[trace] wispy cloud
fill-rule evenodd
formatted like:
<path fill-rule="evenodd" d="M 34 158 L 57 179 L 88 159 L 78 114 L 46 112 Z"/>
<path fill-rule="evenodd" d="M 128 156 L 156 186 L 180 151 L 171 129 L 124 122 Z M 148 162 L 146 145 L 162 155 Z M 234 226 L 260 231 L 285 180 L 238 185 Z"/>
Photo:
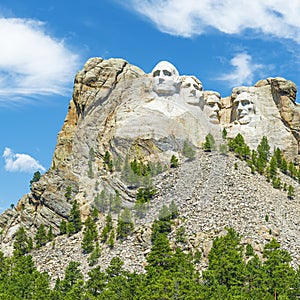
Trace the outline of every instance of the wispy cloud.
<path fill-rule="evenodd" d="M 300 1 L 292 0 L 251 0 L 187 0 L 183 1 L 179 0 L 129 0 L 126 5 L 130 9 L 145 17 L 157 26 L 159 30 L 177 36 L 189 37 L 204 33 L 210 26 L 222 32 L 228 34 L 238 34 L 247 29 L 281 38 L 288 38 L 300 43 L 300 20 L 299 16 L 300 6 Z"/>
<path fill-rule="evenodd" d="M 251 56 L 248 54 L 244 52 L 245 53 L 239 53 L 234 56 L 230 61 L 230 63 L 233 68 L 233 70 L 227 74 L 224 75 L 217 79 L 224 81 L 226 81 L 232 86 L 242 85 L 244 84 L 249 85 L 253 84 L 254 73 L 263 68 L 263 65 L 254 63 Z"/>
<path fill-rule="evenodd" d="M 19 172 L 32 173 L 38 170 L 45 172 L 46 170 L 38 161 L 29 155 L 27 154 L 23 154 L 15 153 L 9 148 L 5 148 L 3 155 L 2 155 L 5 161 L 5 169 L 10 172 Z"/>
<path fill-rule="evenodd" d="M 0 53 L 0 105 L 10 101 L 18 102 L 27 97 L 37 97 L 40 95 L 51 95 L 55 94 L 64 95 L 68 92 L 73 80 L 73 78 L 78 66 L 79 59 L 78 55 L 69 50 L 63 40 L 58 40 L 46 32 L 44 23 L 30 19 L 8 18 L 0 18 L 0 38 L 1 42 Z"/>

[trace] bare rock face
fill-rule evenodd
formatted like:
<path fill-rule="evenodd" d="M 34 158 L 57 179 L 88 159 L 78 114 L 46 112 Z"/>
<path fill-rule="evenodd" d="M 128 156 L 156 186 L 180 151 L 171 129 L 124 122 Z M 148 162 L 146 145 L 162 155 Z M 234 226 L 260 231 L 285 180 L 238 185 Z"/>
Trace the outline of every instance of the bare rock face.
<path fill-rule="evenodd" d="M 300 134 L 300 107 L 295 102 L 297 89 L 292 82 L 281 78 L 270 78 L 259 81 L 254 87 L 236 87 L 230 96 L 223 99 L 217 91 L 205 91 L 200 80 L 193 76 L 181 76 L 175 66 L 165 61 L 158 63 L 149 74 L 121 59 L 90 58 L 75 78 L 73 95 L 69 105 L 68 113 L 58 137 L 51 168 L 40 180 L 32 185 L 31 192 L 23 197 L 14 210 L 8 210 L 0 216 L 1 240 L 1 249 L 7 254 L 11 253 L 13 240 L 19 227 L 23 226 L 32 238 L 40 224 L 52 227 L 54 233 L 58 234 L 60 221 L 68 218 L 73 200 L 77 200 L 80 206 L 83 219 L 88 215 L 95 198 L 100 191 L 104 190 L 109 194 L 114 194 L 117 190 L 121 196 L 124 206 L 132 207 L 135 199 L 135 191 L 131 190 L 122 180 L 119 172 L 114 168 L 111 173 L 106 167 L 104 157 L 108 152 L 113 162 L 137 159 L 145 162 L 150 161 L 168 164 L 173 153 L 183 161 L 183 146 L 186 142 L 195 150 L 201 148 L 207 134 L 211 132 L 217 143 L 222 143 L 221 133 L 223 128 L 227 129 L 229 138 L 241 132 L 250 148 L 256 148 L 262 136 L 267 136 L 271 147 L 277 146 L 282 149 L 289 160 L 298 161 Z M 202 196 L 209 202 L 211 196 L 208 192 Z M 178 187 L 171 186 L 175 193 L 180 194 Z M 193 178 L 199 175 L 187 173 Z M 72 194 L 66 197 L 66 191 Z M 213 189 L 212 194 L 219 193 Z"/>

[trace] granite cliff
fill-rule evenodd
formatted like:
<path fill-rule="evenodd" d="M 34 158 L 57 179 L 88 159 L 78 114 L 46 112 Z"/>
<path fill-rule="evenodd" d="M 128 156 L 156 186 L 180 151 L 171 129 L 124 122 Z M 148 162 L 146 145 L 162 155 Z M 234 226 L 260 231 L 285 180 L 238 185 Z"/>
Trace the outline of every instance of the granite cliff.
<path fill-rule="evenodd" d="M 300 257 L 300 239 L 298 231 L 300 220 L 300 187 L 296 180 L 282 174 L 282 180 L 295 187 L 295 194 L 292 200 L 287 198 L 286 191 L 272 188 L 263 175 L 253 174 L 245 162 L 239 160 L 232 154 L 221 154 L 216 150 L 208 153 L 202 150 L 203 141 L 210 132 L 218 145 L 224 143 L 221 130 L 226 129 L 231 139 L 241 132 L 250 148 L 255 149 L 263 136 L 267 136 L 271 149 L 278 146 L 286 159 L 298 165 L 299 161 L 300 123 L 300 106 L 295 102 L 297 89 L 293 82 L 280 77 L 261 80 L 251 87 L 242 86 L 233 89 L 230 96 L 222 98 L 218 92 L 205 90 L 200 80 L 193 76 L 181 76 L 173 65 L 167 62 L 160 62 L 149 74 L 121 59 L 91 58 L 75 77 L 73 94 L 63 126 L 58 136 L 51 167 L 38 182 L 32 183 L 31 192 L 23 197 L 14 209 L 9 209 L 0 216 L 1 238 L 1 250 L 8 255 L 12 252 L 15 235 L 21 225 L 32 238 L 40 224 L 51 227 L 55 235 L 59 235 L 59 227 L 62 220 L 68 220 L 73 200 L 79 202 L 82 219 L 86 219 L 95 203 L 95 198 L 100 191 L 120 195 L 123 207 L 133 209 L 138 186 L 127 183 L 121 171 L 125 163 L 135 160 L 145 163 L 159 164 L 165 168 L 163 172 L 152 178 L 157 193 L 151 201 L 144 218 L 135 218 L 134 234 L 124 242 L 117 241 L 113 250 L 103 246 L 100 262 L 105 267 L 113 255 L 120 255 L 125 261 L 125 267 L 142 271 L 146 253 L 149 249 L 151 225 L 163 204 L 169 204 L 173 199 L 181 212 L 176 227 L 184 226 L 188 237 L 187 249 L 194 251 L 199 248 L 204 258 L 198 268 L 205 267 L 207 255 L 213 238 L 223 232 L 226 226 L 233 227 L 243 234 L 246 241 L 252 243 L 256 251 L 261 251 L 263 244 L 274 236 L 290 251 L 296 264 Z M 60 276 L 64 266 L 71 260 L 80 260 L 84 269 L 88 270 L 86 257 L 80 253 L 81 232 L 71 237 L 57 236 L 55 246 L 49 244 L 34 253 L 37 265 L 52 274 Z M 185 145 L 196 152 L 195 159 L 186 158 L 183 154 Z M 170 159 L 174 154 L 179 160 L 180 168 L 170 168 Z M 105 222 L 105 214 L 100 215 L 97 225 L 101 232 Z M 175 228 L 169 237 L 174 240 Z M 107 159 L 111 160 L 112 165 L 108 167 Z M 118 215 L 112 216 L 115 223 Z M 265 220 L 266 214 L 270 220 Z"/>

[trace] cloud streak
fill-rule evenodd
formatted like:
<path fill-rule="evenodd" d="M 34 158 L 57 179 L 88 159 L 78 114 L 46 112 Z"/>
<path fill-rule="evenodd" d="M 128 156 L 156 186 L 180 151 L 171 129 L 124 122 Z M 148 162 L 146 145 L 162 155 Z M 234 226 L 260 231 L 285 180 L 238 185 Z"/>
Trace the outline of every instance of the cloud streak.
<path fill-rule="evenodd" d="M 131 0 L 125 5 L 130 9 L 145 17 L 153 23 L 161 31 L 175 36 L 190 37 L 203 34 L 210 28 L 214 28 L 221 32 L 228 34 L 239 34 L 248 29 L 252 30 L 256 32 L 273 36 L 279 38 L 288 38 L 300 43 L 300 20 L 299 16 L 300 6 L 300 2 L 296 0 L 251 0 L 187 0 L 183 1 L 179 0 Z"/>
<path fill-rule="evenodd" d="M 0 18 L 0 38 L 1 42 L 0 53 L 0 104 L 24 101 L 25 97 L 33 98 L 42 95 L 66 95 L 72 83 L 74 75 L 78 67 L 79 56 L 67 48 L 63 40 L 58 40 L 46 33 L 44 27 L 44 23 L 30 19 L 10 18 Z"/>
<path fill-rule="evenodd" d="M 231 73 L 224 75 L 219 78 L 219 80 L 226 81 L 232 86 L 236 86 L 245 84 L 249 85 L 253 84 L 253 80 L 255 72 L 263 68 L 263 65 L 253 63 L 252 58 L 250 55 L 244 52 L 245 53 L 239 53 L 234 56 L 230 61 L 231 66 L 233 67 L 233 71 Z"/>
<path fill-rule="evenodd" d="M 11 149 L 6 147 L 2 155 L 5 161 L 5 169 L 10 172 L 19 172 L 32 173 L 38 170 L 45 172 L 46 170 L 38 161 L 29 155 L 28 154 L 24 154 L 14 153 Z"/>

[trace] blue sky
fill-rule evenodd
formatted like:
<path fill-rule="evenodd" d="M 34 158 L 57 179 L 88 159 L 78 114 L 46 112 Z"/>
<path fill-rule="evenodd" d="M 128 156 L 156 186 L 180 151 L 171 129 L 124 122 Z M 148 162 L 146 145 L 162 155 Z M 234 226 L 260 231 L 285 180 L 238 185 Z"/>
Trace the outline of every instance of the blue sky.
<path fill-rule="evenodd" d="M 233 87 L 243 85 L 252 85 L 260 79 L 279 76 L 294 81 L 300 88 L 300 1 L 296 0 L 187 0 L 183 1 L 179 0 L 97 0 L 73 1 L 1 0 L 0 5 L 0 126 L 1 130 L 0 149 L 1 153 L 0 168 L 0 211 L 8 207 L 29 191 L 29 182 L 34 172 L 39 168 L 42 172 L 50 167 L 57 135 L 63 123 L 72 91 L 74 76 L 88 58 L 97 56 L 105 58 L 120 57 L 141 68 L 148 74 L 160 60 L 168 60 L 177 67 L 181 75 L 195 75 L 202 81 L 205 90 L 215 90 L 220 92 L 222 96 L 229 96 Z"/>

